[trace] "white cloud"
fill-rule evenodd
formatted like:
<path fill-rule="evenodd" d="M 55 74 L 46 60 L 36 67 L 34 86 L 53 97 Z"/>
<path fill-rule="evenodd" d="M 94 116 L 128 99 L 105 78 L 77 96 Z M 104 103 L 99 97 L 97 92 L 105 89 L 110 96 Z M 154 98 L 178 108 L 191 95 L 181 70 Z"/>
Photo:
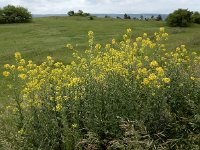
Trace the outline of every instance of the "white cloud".
<path fill-rule="evenodd" d="M 95 13 L 149 13 L 169 13 L 176 9 L 181 8 L 187 8 L 190 10 L 196 11 L 200 11 L 200 0 L 177 0 L 179 1 L 171 0 L 152 0 L 154 1 L 146 0 L 0 0 L 0 7 L 6 6 L 6 5 L 10 4 L 15 5 L 19 5 L 27 8 L 34 14 L 45 14 L 49 13 L 53 14 L 58 13 L 63 14 L 61 13 L 66 13 L 70 10 L 74 10 L 76 11 L 80 9 L 84 11 L 84 12 Z"/>

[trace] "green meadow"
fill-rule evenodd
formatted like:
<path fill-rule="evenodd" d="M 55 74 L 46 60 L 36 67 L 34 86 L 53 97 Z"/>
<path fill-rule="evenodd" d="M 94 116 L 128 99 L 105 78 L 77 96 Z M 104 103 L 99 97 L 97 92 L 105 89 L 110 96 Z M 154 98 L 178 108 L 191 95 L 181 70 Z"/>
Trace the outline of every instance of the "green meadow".
<path fill-rule="evenodd" d="M 47 17 L 43 18 L 34 18 L 31 23 L 11 24 L 0 24 L 0 31 L 0 102 L 0 149 L 10 150 L 14 149 L 69 150 L 84 150 L 88 149 L 101 150 L 163 149 L 199 149 L 200 145 L 200 80 L 199 75 L 200 55 L 200 25 L 194 24 L 186 28 L 168 27 L 165 21 L 142 20 L 103 18 L 95 18 L 91 21 L 86 17 Z"/>
<path fill-rule="evenodd" d="M 185 28 L 175 28 L 167 27 L 165 21 L 139 21 L 118 19 L 106 18 L 96 18 L 93 20 L 88 20 L 88 18 L 80 17 L 48 17 L 44 18 L 37 18 L 33 19 L 32 23 L 18 24 L 6 24 L 0 25 L 0 73 L 1 71 L 0 80 L 1 85 L 0 90 L 0 105 L 4 104 L 9 100 L 8 95 L 10 95 L 6 86 L 7 80 L 2 76 L 3 66 L 5 64 L 14 62 L 14 53 L 17 51 L 21 52 L 22 56 L 27 60 L 30 59 L 39 64 L 41 62 L 49 55 L 53 57 L 57 61 L 64 61 L 65 63 L 69 63 L 73 60 L 72 56 L 72 52 L 65 47 L 67 43 L 73 44 L 80 53 L 84 51 L 87 47 L 88 43 L 87 36 L 87 31 L 92 30 L 95 34 L 95 42 L 99 43 L 104 44 L 108 41 L 111 41 L 112 38 L 121 39 L 121 35 L 125 32 L 127 28 L 131 28 L 133 31 L 133 38 L 141 35 L 145 32 L 151 34 L 158 31 L 159 27 L 165 27 L 167 32 L 169 33 L 169 41 L 167 42 L 167 46 L 169 49 L 173 49 L 181 44 L 185 44 L 189 50 L 199 52 L 200 44 L 200 25 L 193 24 L 191 27 Z"/>

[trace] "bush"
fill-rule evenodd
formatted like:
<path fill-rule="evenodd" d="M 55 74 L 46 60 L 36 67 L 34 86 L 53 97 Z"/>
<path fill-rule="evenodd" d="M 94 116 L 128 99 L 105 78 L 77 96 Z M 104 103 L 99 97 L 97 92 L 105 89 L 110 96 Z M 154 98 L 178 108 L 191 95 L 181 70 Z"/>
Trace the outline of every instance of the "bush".
<path fill-rule="evenodd" d="M 173 13 L 169 14 L 169 15 L 166 19 L 168 25 L 172 27 L 186 27 L 190 26 L 190 25 L 192 22 L 191 15 L 192 17 L 192 12 L 186 9 L 177 9 L 179 10 L 175 10 Z"/>
<path fill-rule="evenodd" d="M 88 19 L 90 20 L 94 20 L 94 17 L 93 16 L 89 16 Z"/>
<path fill-rule="evenodd" d="M 68 14 L 68 16 L 74 16 L 75 14 L 75 12 L 73 11 L 69 11 Z"/>
<path fill-rule="evenodd" d="M 19 52 L 15 53 L 16 65 L 5 64 L 3 75 L 11 80 L 11 82 L 8 87 L 15 92 L 15 96 L 11 104 L 7 107 L 15 128 L 11 133 L 13 138 L 8 137 L 9 140 L 14 141 L 12 147 L 20 146 L 14 149 L 59 149 L 63 150 L 82 149 L 167 149 L 198 149 L 200 146 L 200 71 L 200 57 L 195 53 L 190 53 L 186 48 L 184 44 L 172 51 L 165 48 L 164 42 L 168 39 L 168 35 L 162 27 L 160 31 L 148 36 L 146 32 L 141 36 L 134 39 L 131 37 L 132 33 L 131 29 L 127 29 L 127 33 L 123 35 L 123 40 L 118 42 L 114 39 L 109 43 L 104 46 L 94 42 L 94 34 L 92 31 L 88 32 L 89 42 L 89 46 L 82 57 L 70 44 L 66 44 L 69 49 L 74 51 L 73 55 L 75 60 L 70 65 L 66 65 L 61 62 L 56 62 L 49 55 L 43 63 L 37 65 L 30 61 L 25 61 Z"/>
<path fill-rule="evenodd" d="M 2 9 L 0 11 L 0 23 L 26 23 L 31 21 L 32 17 L 31 13 L 27 11 L 29 10 L 25 9 L 27 8 L 19 7 L 20 6 L 16 7 L 12 5 L 7 5 L 9 6 L 6 6 Z"/>
<path fill-rule="evenodd" d="M 131 17 L 129 15 L 125 14 L 124 15 L 124 19 L 131 19 Z"/>
<path fill-rule="evenodd" d="M 194 12 L 192 16 L 192 21 L 195 23 L 200 24 L 200 13 L 198 12 Z"/>
<path fill-rule="evenodd" d="M 1 24 L 5 23 L 5 17 L 3 15 L 3 11 L 0 7 L 0 24 Z"/>
<path fill-rule="evenodd" d="M 161 15 L 159 15 L 156 17 L 156 21 L 162 21 L 163 20 Z"/>

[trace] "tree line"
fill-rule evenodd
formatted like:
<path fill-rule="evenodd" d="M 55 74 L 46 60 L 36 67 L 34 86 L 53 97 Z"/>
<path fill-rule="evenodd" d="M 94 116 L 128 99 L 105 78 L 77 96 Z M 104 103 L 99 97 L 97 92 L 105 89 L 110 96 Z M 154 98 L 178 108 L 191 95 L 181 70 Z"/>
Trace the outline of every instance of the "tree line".
<path fill-rule="evenodd" d="M 0 9 L 0 24 L 11 23 L 22 23 L 31 22 L 32 18 L 32 14 L 27 10 L 29 9 L 19 6 L 8 5 Z M 179 9 L 177 10 L 176 10 L 172 13 L 169 14 L 165 21 L 166 21 L 167 25 L 173 27 L 185 27 L 189 26 L 193 23 L 195 23 L 200 24 L 200 13 L 198 12 L 193 12 L 187 9 Z M 123 19 L 146 20 L 151 20 L 162 21 L 163 19 L 161 15 L 155 16 L 151 16 L 151 18 L 144 18 L 143 14 L 142 16 L 141 14 L 140 18 L 135 18 L 137 17 L 132 18 L 127 14 L 125 12 Z M 94 16 L 91 16 L 90 13 L 86 13 L 81 10 L 79 10 L 76 12 L 72 10 L 71 10 L 67 13 L 69 17 L 70 16 L 78 16 L 87 17 L 91 20 L 95 19 L 94 18 Z M 105 18 L 109 18 L 110 17 L 106 15 Z M 117 19 L 121 19 L 123 18 L 117 17 Z"/>

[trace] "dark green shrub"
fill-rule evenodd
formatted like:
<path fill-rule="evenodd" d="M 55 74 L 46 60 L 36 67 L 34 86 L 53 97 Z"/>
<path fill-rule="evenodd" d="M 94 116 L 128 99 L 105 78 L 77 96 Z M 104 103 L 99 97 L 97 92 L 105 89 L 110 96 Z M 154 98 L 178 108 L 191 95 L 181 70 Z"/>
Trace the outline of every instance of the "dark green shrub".
<path fill-rule="evenodd" d="M 89 20 L 94 20 L 94 17 L 93 16 L 89 16 Z"/>
<path fill-rule="evenodd" d="M 6 6 L 2 9 L 0 11 L 0 23 L 23 23 L 30 22 L 32 18 L 32 16 L 30 12 L 27 12 L 29 11 L 25 8 L 21 7 L 20 6 L 16 7 L 12 5 L 7 5 L 9 6 Z"/>
<path fill-rule="evenodd" d="M 80 9 L 77 13 L 78 16 L 83 16 L 83 11 L 81 10 Z"/>
<path fill-rule="evenodd" d="M 0 9 L 0 24 L 5 23 L 5 17 L 3 15 L 3 11 L 4 10 Z"/>
<path fill-rule="evenodd" d="M 75 12 L 73 11 L 69 11 L 68 14 L 68 16 L 74 16 Z"/>
<path fill-rule="evenodd" d="M 125 14 L 124 15 L 124 19 L 131 19 L 131 17 L 129 15 Z"/>
<path fill-rule="evenodd" d="M 162 21 L 163 20 L 161 15 L 159 15 L 156 17 L 156 21 Z"/>
<path fill-rule="evenodd" d="M 200 24 L 200 13 L 198 12 L 194 12 L 192 16 L 192 22 L 195 23 Z"/>
<path fill-rule="evenodd" d="M 154 20 L 155 18 L 153 14 L 151 17 L 151 20 Z"/>
<path fill-rule="evenodd" d="M 179 10 L 175 10 L 173 13 L 169 14 L 169 15 L 166 20 L 168 25 L 172 27 L 185 27 L 189 26 L 192 22 L 191 15 L 192 17 L 192 12 L 187 9 L 177 9 Z"/>

